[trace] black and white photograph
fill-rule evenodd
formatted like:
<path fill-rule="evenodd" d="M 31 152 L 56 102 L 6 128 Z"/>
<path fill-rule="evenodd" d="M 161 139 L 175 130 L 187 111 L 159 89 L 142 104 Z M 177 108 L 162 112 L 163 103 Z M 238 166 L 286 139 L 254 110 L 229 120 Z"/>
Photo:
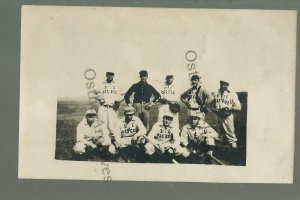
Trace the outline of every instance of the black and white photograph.
<path fill-rule="evenodd" d="M 208 182 L 283 183 L 292 181 L 293 167 L 294 121 L 294 102 L 296 39 L 296 11 L 219 9 L 139 8 L 61 6 L 23 6 L 22 11 L 21 56 L 19 177 L 30 178 L 69 179 L 114 181 L 114 180 Z M 278 106 L 286 108 L 278 110 Z"/>

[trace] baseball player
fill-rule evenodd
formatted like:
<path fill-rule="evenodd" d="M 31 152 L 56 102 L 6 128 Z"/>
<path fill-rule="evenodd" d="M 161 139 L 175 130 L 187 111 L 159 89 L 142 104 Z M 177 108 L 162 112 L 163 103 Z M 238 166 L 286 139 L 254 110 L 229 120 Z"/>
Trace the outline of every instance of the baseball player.
<path fill-rule="evenodd" d="M 159 157 L 159 154 L 162 154 L 166 156 L 169 161 L 174 157 L 172 156 L 179 156 L 182 152 L 182 147 L 180 146 L 180 142 L 179 129 L 173 126 L 172 122 L 173 118 L 173 114 L 168 113 L 163 116 L 163 120 L 164 121 L 155 123 L 150 132 L 147 139 L 148 139 L 148 143 L 146 143 L 145 148 L 145 154 L 149 156 L 150 157 L 148 159 L 152 162 Z"/>
<path fill-rule="evenodd" d="M 135 160 L 139 158 L 143 152 L 142 151 L 141 146 L 146 143 L 145 142 L 145 138 L 143 137 L 147 132 L 147 131 L 140 119 L 139 117 L 134 116 L 135 112 L 134 108 L 129 106 L 124 109 L 124 115 L 120 120 L 119 118 L 118 130 L 119 130 L 115 136 L 115 143 L 114 147 L 115 147 L 114 153 L 122 153 L 122 156 L 126 157 L 125 158 L 125 160 L 130 161 L 128 158 L 134 156 Z"/>
<path fill-rule="evenodd" d="M 189 89 L 181 95 L 181 101 L 187 106 L 190 111 L 195 111 L 199 110 L 203 113 L 207 113 L 209 110 L 209 106 L 214 99 L 213 95 L 208 91 L 204 88 L 202 86 L 200 81 L 200 77 L 197 75 L 193 75 L 191 78 L 191 82 L 192 88 Z"/>
<path fill-rule="evenodd" d="M 204 121 L 204 114 L 199 111 L 191 111 L 189 118 L 189 123 L 185 125 L 182 129 L 181 134 L 181 144 L 184 148 L 182 152 L 182 156 L 186 158 L 190 157 L 191 156 L 204 155 L 204 153 L 208 153 L 206 154 L 212 155 L 213 151 L 213 147 L 215 146 L 215 140 L 219 140 L 219 135 L 209 124 Z"/>
<path fill-rule="evenodd" d="M 95 94 L 100 94 L 98 100 L 100 104 L 99 108 L 98 109 L 98 120 L 107 124 L 109 132 L 112 134 L 115 134 L 118 121 L 118 109 L 121 102 L 123 100 L 121 92 L 119 87 L 114 81 L 114 73 L 112 72 L 106 72 L 106 81 L 102 82 L 102 83 L 99 88 L 99 90 L 94 90 Z"/>
<path fill-rule="evenodd" d="M 137 83 L 132 85 L 126 93 L 124 97 L 125 101 L 128 106 L 130 106 L 130 97 L 134 92 L 134 95 L 133 104 L 136 111 L 135 115 L 139 117 L 142 121 L 147 130 L 149 130 L 149 124 L 150 108 L 155 105 L 158 100 L 159 98 L 160 100 L 160 94 L 155 90 L 153 86 L 147 83 L 148 76 L 148 72 L 145 70 L 143 70 L 139 72 L 140 76 L 140 81 Z M 151 98 L 153 94 L 154 98 L 150 103 L 150 98 Z"/>
<path fill-rule="evenodd" d="M 89 152 L 100 150 L 99 149 L 100 146 L 104 146 L 107 147 L 111 145 L 111 141 L 109 136 L 109 132 L 105 123 L 101 122 L 99 123 L 96 119 L 96 111 L 92 110 L 87 110 L 85 116 L 82 121 L 78 124 L 77 129 L 76 140 L 77 142 L 73 148 L 73 153 L 75 153 L 74 157 L 78 159 L 82 159 L 84 160 Z"/>
<path fill-rule="evenodd" d="M 234 117 L 232 112 L 235 111 L 241 110 L 241 105 L 239 100 L 237 94 L 228 90 L 229 83 L 226 81 L 221 80 L 220 83 L 220 88 L 218 91 L 215 95 L 214 107 L 213 109 L 216 113 L 218 115 L 219 121 L 225 133 L 225 135 L 228 141 L 232 148 L 236 148 L 237 146 L 237 139 L 235 134 L 234 121 Z"/>
<path fill-rule="evenodd" d="M 168 75 L 167 74 L 165 83 L 160 91 L 161 97 L 158 101 L 159 102 L 162 104 L 159 108 L 158 121 L 160 121 L 162 122 L 164 114 L 168 112 L 174 113 L 173 114 L 173 119 L 172 123 L 178 128 L 179 128 L 179 115 L 180 107 L 178 103 L 177 103 L 179 99 L 179 94 L 176 88 L 173 83 L 174 79 L 174 76 L 172 75 Z"/>

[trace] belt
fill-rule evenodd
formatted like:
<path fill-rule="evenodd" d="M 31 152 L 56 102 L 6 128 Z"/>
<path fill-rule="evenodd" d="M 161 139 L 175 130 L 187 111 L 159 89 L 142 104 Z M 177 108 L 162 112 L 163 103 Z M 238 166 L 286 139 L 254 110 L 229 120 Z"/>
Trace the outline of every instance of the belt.
<path fill-rule="evenodd" d="M 147 104 L 150 102 L 134 102 L 134 103 Z"/>
<path fill-rule="evenodd" d="M 190 110 L 195 110 L 193 111 L 198 110 L 201 108 L 190 108 Z"/>

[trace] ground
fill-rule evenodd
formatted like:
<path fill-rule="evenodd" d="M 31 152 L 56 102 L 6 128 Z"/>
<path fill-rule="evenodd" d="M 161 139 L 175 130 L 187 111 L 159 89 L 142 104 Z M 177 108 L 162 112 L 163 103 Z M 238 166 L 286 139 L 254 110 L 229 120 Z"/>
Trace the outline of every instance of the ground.
<path fill-rule="evenodd" d="M 56 143 L 56 147 L 55 158 L 59 160 L 71 160 L 71 152 L 73 147 L 75 143 L 76 135 L 76 128 L 78 124 L 82 119 L 87 109 L 91 108 L 91 104 L 87 101 L 80 101 L 76 100 L 72 101 L 68 100 L 69 101 L 58 101 L 57 106 Z M 243 92 L 244 93 L 238 93 L 238 95 L 242 105 L 242 110 L 236 113 L 235 114 L 235 122 L 236 134 L 238 139 L 238 153 L 237 155 L 238 165 L 246 165 L 246 133 L 247 111 L 247 93 Z M 218 150 L 214 152 L 215 156 L 226 164 L 231 164 L 232 156 L 230 149 L 226 143 L 224 145 L 223 143 L 218 145 Z M 213 113 L 208 113 L 206 116 L 206 121 L 214 128 L 215 128 L 218 132 L 219 128 L 216 115 Z M 187 119 L 187 113 L 188 111 L 185 106 L 181 104 L 180 119 L 180 128 L 186 123 Z M 159 106 L 158 104 L 151 109 L 150 120 L 150 128 L 157 120 L 157 110 Z M 126 104 L 121 104 L 119 111 L 120 115 L 121 115 Z M 101 160 L 101 158 L 95 158 L 95 160 Z"/>

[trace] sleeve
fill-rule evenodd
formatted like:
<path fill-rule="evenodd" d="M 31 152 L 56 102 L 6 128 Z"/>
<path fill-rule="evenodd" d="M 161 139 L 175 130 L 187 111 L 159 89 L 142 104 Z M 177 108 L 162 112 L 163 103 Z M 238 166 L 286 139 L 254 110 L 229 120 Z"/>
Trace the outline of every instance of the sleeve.
<path fill-rule="evenodd" d="M 181 140 L 179 134 L 179 129 L 177 128 L 173 128 L 173 135 L 174 143 L 175 145 L 179 145 Z"/>
<path fill-rule="evenodd" d="M 138 130 L 138 134 L 137 132 L 138 136 L 144 135 L 148 132 L 147 131 L 141 120 L 138 118 L 136 119 Z"/>
<path fill-rule="evenodd" d="M 241 106 L 240 102 L 236 93 L 235 92 L 232 96 L 232 102 L 233 100 L 232 106 L 232 110 L 241 110 Z"/>
<path fill-rule="evenodd" d="M 117 126 L 117 130 L 116 128 L 115 135 L 114 136 L 117 143 L 120 143 L 121 141 L 121 137 L 122 125 L 120 121 L 118 121 Z"/>
<path fill-rule="evenodd" d="M 190 90 L 185 91 L 183 94 L 182 93 L 180 97 L 181 101 L 187 100 Z"/>
<path fill-rule="evenodd" d="M 214 99 L 214 97 L 211 92 L 210 93 L 207 89 L 203 89 L 203 92 L 206 98 L 205 104 L 207 105 L 212 103 Z"/>
<path fill-rule="evenodd" d="M 159 126 L 157 122 L 156 124 L 154 124 L 148 136 L 148 137 L 151 141 L 151 138 L 153 140 L 156 135 L 159 131 Z"/>
<path fill-rule="evenodd" d="M 188 144 L 188 131 L 186 127 L 184 126 L 181 131 L 181 143 L 185 146 L 189 145 Z"/>
<path fill-rule="evenodd" d="M 129 104 L 130 102 L 130 97 L 133 93 L 135 90 L 135 83 L 134 86 L 133 84 L 125 94 L 124 97 L 126 104 Z"/>
<path fill-rule="evenodd" d="M 79 142 L 83 141 L 84 139 L 84 134 L 83 129 L 80 122 L 77 127 L 76 141 Z"/>
<path fill-rule="evenodd" d="M 161 96 L 153 86 L 151 86 L 153 95 L 154 95 L 153 103 L 156 103 L 161 97 Z"/>
<path fill-rule="evenodd" d="M 209 137 L 211 137 L 215 139 L 219 140 L 219 134 L 211 127 L 209 127 L 208 130 Z"/>

